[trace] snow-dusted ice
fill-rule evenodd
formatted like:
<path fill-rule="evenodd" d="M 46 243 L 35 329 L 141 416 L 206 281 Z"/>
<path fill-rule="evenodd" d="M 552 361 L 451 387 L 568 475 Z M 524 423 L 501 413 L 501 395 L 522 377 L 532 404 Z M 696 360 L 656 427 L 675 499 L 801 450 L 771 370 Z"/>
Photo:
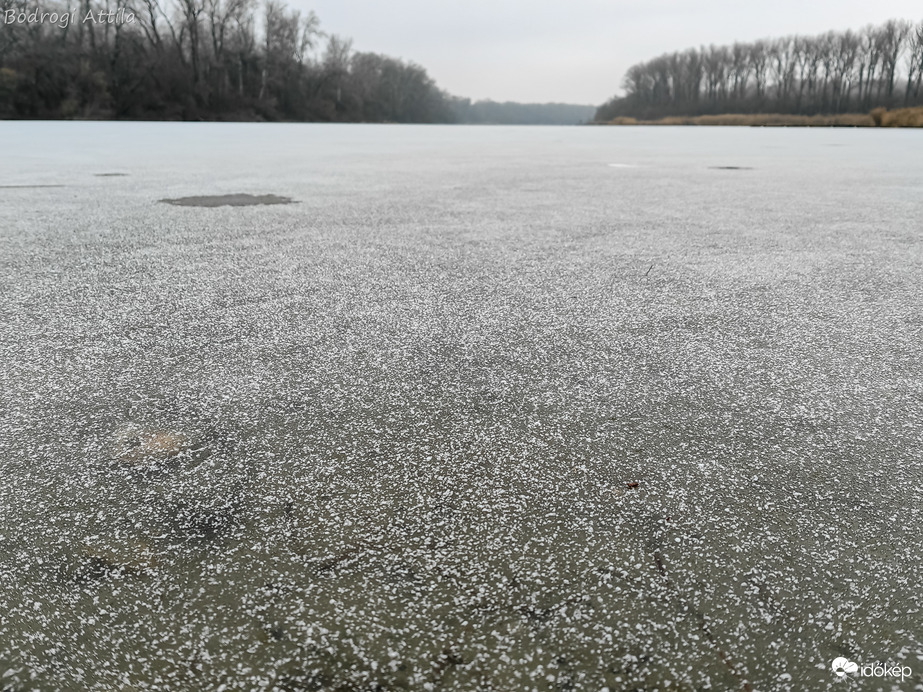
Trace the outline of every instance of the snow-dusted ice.
<path fill-rule="evenodd" d="M 923 689 L 923 195 L 923 132 L 706 128 L 534 128 L 6 122 L 0 130 L 0 690 L 728 690 Z M 836 659 L 911 667 L 912 678 L 839 678 L 830 667 Z M 290 204 L 175 206 L 160 200 L 226 196 L 293 200 Z"/>

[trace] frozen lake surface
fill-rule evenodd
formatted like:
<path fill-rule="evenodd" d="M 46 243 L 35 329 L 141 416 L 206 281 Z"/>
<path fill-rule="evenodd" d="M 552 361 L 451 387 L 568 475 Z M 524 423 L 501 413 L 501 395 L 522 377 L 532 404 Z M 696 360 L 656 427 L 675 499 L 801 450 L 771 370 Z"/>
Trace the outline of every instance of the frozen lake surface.
<path fill-rule="evenodd" d="M 0 122 L 0 606 L 0 690 L 728 690 L 923 689 L 923 131 L 653 128 L 535 128 Z M 910 667 L 912 676 L 838 680 L 829 667 L 841 655 L 864 666 L 880 661 Z M 180 206 L 159 201 L 225 195 L 296 202 L 251 206 Z"/>

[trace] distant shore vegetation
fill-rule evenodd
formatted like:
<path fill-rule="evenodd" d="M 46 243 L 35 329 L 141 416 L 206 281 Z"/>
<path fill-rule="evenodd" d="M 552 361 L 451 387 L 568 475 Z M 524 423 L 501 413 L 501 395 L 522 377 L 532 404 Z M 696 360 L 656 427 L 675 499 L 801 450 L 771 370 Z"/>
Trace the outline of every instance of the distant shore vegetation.
<path fill-rule="evenodd" d="M 878 26 L 868 26 L 860 31 L 830 32 L 817 36 L 792 36 L 724 46 L 709 46 L 666 54 L 630 67 L 623 80 L 624 95 L 614 97 L 598 108 L 595 121 L 626 125 L 639 123 L 713 125 L 919 126 L 923 102 L 923 22 L 892 20 Z"/>
<path fill-rule="evenodd" d="M 447 122 L 454 118 L 450 100 L 419 65 L 376 53 L 354 51 L 350 40 L 325 34 L 315 13 L 294 11 L 278 0 L 197 0 L 116 0 L 123 21 L 30 22 L 33 8 L 23 2 L 8 2 L 0 10 L 5 23 L 0 28 L 0 118 L 174 119 L 179 120 L 265 120 Z M 69 7 L 46 2 L 45 12 L 69 13 Z M 87 11 L 103 0 L 85 0 Z"/>
<path fill-rule="evenodd" d="M 318 16 L 293 10 L 279 0 L 81 0 L 79 11 L 62 2 L 46 2 L 38 9 L 31 0 L 0 0 L 0 119 L 106 119 L 348 122 L 574 124 L 592 121 L 596 108 L 592 105 L 496 103 L 455 97 L 440 89 L 421 65 L 390 56 L 354 50 L 351 40 L 323 32 Z"/>
<path fill-rule="evenodd" d="M 0 119 L 101 119 L 513 124 L 722 125 L 885 127 L 920 127 L 923 114 L 923 24 L 897 20 L 859 30 L 704 47 L 663 55 L 630 67 L 623 81 L 624 93 L 599 106 L 552 103 L 536 104 L 469 100 L 441 90 L 422 66 L 399 58 L 354 50 L 351 40 L 323 32 L 318 15 L 293 10 L 280 0 L 81 0 L 78 10 L 60 0 L 43 3 L 40 9 L 28 0 L 0 0 Z"/>

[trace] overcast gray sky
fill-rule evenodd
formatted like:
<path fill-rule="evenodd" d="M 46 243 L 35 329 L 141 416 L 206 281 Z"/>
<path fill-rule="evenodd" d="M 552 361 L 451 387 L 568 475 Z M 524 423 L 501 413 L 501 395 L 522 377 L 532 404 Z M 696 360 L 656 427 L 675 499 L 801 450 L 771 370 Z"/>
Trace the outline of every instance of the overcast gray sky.
<path fill-rule="evenodd" d="M 910 0 L 701 0 L 694 2 L 675 0 L 320 0 L 289 0 L 291 6 L 317 12 L 325 31 L 354 39 L 354 49 L 383 53 L 422 64 L 441 87 L 458 96 L 532 102 L 602 103 L 618 90 L 624 72 L 631 64 L 665 52 L 711 43 L 721 44 L 796 33 L 814 34 L 833 29 L 857 28 L 891 18 L 923 19 L 923 1 Z"/>

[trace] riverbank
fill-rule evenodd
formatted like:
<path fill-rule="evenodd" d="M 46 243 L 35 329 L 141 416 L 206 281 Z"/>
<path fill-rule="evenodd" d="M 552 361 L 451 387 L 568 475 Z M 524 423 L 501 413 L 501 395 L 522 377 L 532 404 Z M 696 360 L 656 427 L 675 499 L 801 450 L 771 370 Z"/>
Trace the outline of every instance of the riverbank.
<path fill-rule="evenodd" d="M 713 126 L 788 127 L 923 127 L 923 107 L 888 110 L 882 108 L 876 109 L 868 113 L 857 113 L 811 116 L 787 114 L 726 114 L 691 116 L 673 116 L 652 120 L 644 120 L 628 117 L 619 117 L 602 124 L 610 125 Z"/>

